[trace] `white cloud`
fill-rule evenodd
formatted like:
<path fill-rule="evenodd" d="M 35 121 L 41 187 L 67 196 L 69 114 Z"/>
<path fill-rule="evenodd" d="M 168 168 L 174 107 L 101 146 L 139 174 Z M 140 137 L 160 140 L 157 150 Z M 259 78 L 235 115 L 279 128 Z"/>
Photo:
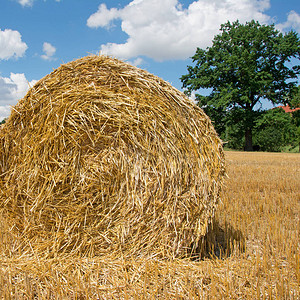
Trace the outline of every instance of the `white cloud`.
<path fill-rule="evenodd" d="M 13 57 L 17 58 L 23 56 L 28 47 L 26 43 L 22 42 L 21 35 L 18 31 L 15 31 L 10 29 L 6 29 L 3 31 L 0 30 L 0 60 L 3 59 L 7 60 L 8 59 Z"/>
<path fill-rule="evenodd" d="M 10 112 L 10 106 L 15 105 L 19 99 L 23 98 L 27 92 L 29 88 L 33 86 L 37 81 L 35 80 L 28 82 L 24 74 L 22 73 L 11 73 L 9 77 L 0 77 L 0 121 L 9 116 Z"/>
<path fill-rule="evenodd" d="M 98 8 L 98 11 L 90 16 L 87 21 L 87 25 L 90 27 L 109 27 L 110 24 L 112 20 L 119 17 L 119 13 L 118 9 L 114 8 L 108 10 L 105 4 L 100 4 Z"/>
<path fill-rule="evenodd" d="M 23 6 L 23 7 L 28 6 L 32 6 L 34 1 L 36 0 L 17 0 L 17 2 Z M 55 0 L 56 2 L 60 2 L 62 0 Z"/>
<path fill-rule="evenodd" d="M 138 57 L 133 61 L 130 63 L 134 66 L 138 66 L 142 64 L 144 62 L 142 58 Z"/>
<path fill-rule="evenodd" d="M 0 122 L 4 119 L 8 117 L 10 114 L 11 110 L 10 106 L 0 106 Z"/>
<path fill-rule="evenodd" d="M 279 30 L 283 31 L 291 29 L 293 29 L 299 33 L 300 33 L 300 15 L 294 11 L 290 11 L 287 17 L 287 21 L 283 23 L 279 24 L 276 26 Z"/>
<path fill-rule="evenodd" d="M 10 112 L 10 106 L 17 104 L 18 100 L 24 97 L 30 87 L 33 87 L 37 80 L 33 80 L 28 82 L 24 74 L 22 73 L 10 73 L 10 77 L 0 77 L 0 121 L 9 116 Z"/>
<path fill-rule="evenodd" d="M 15 105 L 19 99 L 23 98 L 30 87 L 31 87 L 38 81 L 34 80 L 30 81 L 32 82 L 28 82 L 24 74 L 22 73 L 10 73 L 10 77 L 1 77 L 0 75 L 0 106 L 2 106 Z"/>
<path fill-rule="evenodd" d="M 23 6 L 32 6 L 34 0 L 17 0 L 19 4 L 21 4 Z"/>
<path fill-rule="evenodd" d="M 189 98 L 195 103 L 197 103 L 196 98 L 196 91 L 192 91 L 192 92 Z"/>
<path fill-rule="evenodd" d="M 44 54 L 40 56 L 43 58 L 41 59 L 48 60 L 54 60 L 53 54 L 54 55 L 56 51 L 56 48 L 54 46 L 47 42 L 44 42 L 43 45 L 43 50 Z"/>
<path fill-rule="evenodd" d="M 228 21 L 234 21 L 238 19 L 242 23 L 255 19 L 262 23 L 267 23 L 271 18 L 263 13 L 270 5 L 270 0 L 199 0 L 192 3 L 184 10 L 181 4 L 178 0 L 134 0 L 122 9 L 113 8 L 108 9 L 104 3 L 98 7 L 98 11 L 90 16 L 87 21 L 87 26 L 94 28 L 102 27 L 105 28 L 112 26 L 114 20 L 121 19 L 121 29 L 129 36 L 125 44 L 109 43 L 101 46 L 101 52 L 125 59 L 144 55 L 159 61 L 171 59 L 184 59 L 191 56 L 195 53 L 197 47 L 205 48 L 209 46 L 214 36 L 219 33 L 220 25 Z"/>

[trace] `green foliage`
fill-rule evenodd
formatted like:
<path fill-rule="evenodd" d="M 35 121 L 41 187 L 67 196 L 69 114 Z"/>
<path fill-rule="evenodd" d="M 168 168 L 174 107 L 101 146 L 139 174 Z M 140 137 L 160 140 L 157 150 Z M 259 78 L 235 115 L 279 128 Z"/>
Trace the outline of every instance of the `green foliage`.
<path fill-rule="evenodd" d="M 253 111 L 255 121 L 253 132 L 253 140 L 256 150 L 273 152 L 284 151 L 291 148 L 298 151 L 300 140 L 300 110 L 294 112 L 293 114 L 285 113 L 283 109 L 280 108 L 267 111 Z M 244 126 L 240 120 L 244 118 L 243 114 L 246 113 L 241 109 L 236 108 L 231 110 L 230 116 L 225 114 L 223 110 L 219 115 L 218 110 L 211 107 L 205 107 L 204 109 L 213 121 L 213 123 L 219 135 L 224 142 L 226 147 L 230 149 L 243 150 L 245 143 L 245 138 L 243 131 Z"/>
<path fill-rule="evenodd" d="M 300 127 L 300 110 L 297 110 L 293 112 L 292 115 L 294 124 L 298 127 Z"/>
<path fill-rule="evenodd" d="M 296 86 L 298 87 L 294 87 L 293 90 L 292 88 L 288 96 L 289 103 L 292 109 L 293 108 L 299 108 L 300 106 L 300 85 Z"/>
<path fill-rule="evenodd" d="M 263 113 L 259 119 L 258 119 L 254 128 L 254 140 L 260 147 L 262 151 L 278 152 L 288 145 L 295 145 L 297 141 L 297 127 L 294 123 L 292 115 L 288 113 L 285 113 L 283 109 L 279 108 L 269 110 Z"/>
<path fill-rule="evenodd" d="M 299 153 L 300 151 L 300 110 L 296 110 L 298 111 L 294 111 L 292 114 L 293 120 L 292 118 L 293 122 L 293 123 L 296 127 L 297 128 L 296 132 L 295 143 L 296 144 L 299 146 Z"/>
<path fill-rule="evenodd" d="M 253 21 L 242 24 L 238 21 L 221 25 L 221 33 L 215 37 L 211 46 L 205 50 L 197 48 L 196 54 L 192 57 L 195 66 L 188 66 L 188 74 L 180 77 L 187 94 L 202 88 L 212 88 L 209 97 L 197 96 L 200 106 L 211 107 L 215 110 L 222 108 L 226 113 L 227 120 L 236 115 L 231 111 L 237 109 L 244 111 L 239 121 L 243 131 L 250 134 L 245 134 L 247 149 L 252 150 L 251 133 L 256 120 L 257 114 L 253 113 L 257 104 L 261 103 L 261 99 L 267 99 L 274 104 L 283 103 L 288 103 L 290 99 L 288 96 L 296 84 L 297 76 L 300 72 L 300 65 L 291 66 L 290 62 L 291 58 L 300 59 L 300 41 L 296 33 L 292 31 L 284 35 L 275 29 L 274 25 L 261 25 L 257 22 Z"/>
<path fill-rule="evenodd" d="M 3 119 L 1 122 L 0 120 L 0 125 L 4 124 L 6 122 L 7 118 Z"/>
<path fill-rule="evenodd" d="M 243 150 L 245 141 L 245 138 L 243 132 L 240 127 L 238 122 L 235 124 L 231 124 L 226 127 L 225 132 L 221 137 L 225 142 L 226 140 L 226 146 L 230 148 L 230 149 Z"/>
<path fill-rule="evenodd" d="M 220 136 L 225 132 L 226 128 L 226 111 L 222 109 L 224 108 L 218 107 L 220 108 L 216 108 L 209 106 L 205 106 L 207 107 L 202 107 L 202 108 L 207 115 L 209 116 L 212 121 L 213 125 L 219 136 Z"/>

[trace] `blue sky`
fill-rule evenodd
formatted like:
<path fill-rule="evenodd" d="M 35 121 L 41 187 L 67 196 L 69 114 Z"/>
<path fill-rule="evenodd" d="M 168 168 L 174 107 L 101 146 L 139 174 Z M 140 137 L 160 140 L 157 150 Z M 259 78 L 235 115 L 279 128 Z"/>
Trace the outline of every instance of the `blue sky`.
<path fill-rule="evenodd" d="M 191 63 L 190 57 L 195 53 L 197 47 L 205 48 L 211 45 L 212 38 L 219 33 L 220 25 L 228 20 L 233 21 L 239 19 L 241 23 L 254 19 L 263 24 L 275 24 L 278 29 L 284 32 L 292 29 L 300 34 L 300 5 L 298 0 L 160 0 L 109 1 L 93 0 L 0 0 L 0 120 L 9 115 L 10 107 L 26 94 L 27 88 L 63 63 L 91 54 L 102 53 L 123 59 L 160 77 L 181 89 L 180 77 L 187 72 L 187 65 Z"/>

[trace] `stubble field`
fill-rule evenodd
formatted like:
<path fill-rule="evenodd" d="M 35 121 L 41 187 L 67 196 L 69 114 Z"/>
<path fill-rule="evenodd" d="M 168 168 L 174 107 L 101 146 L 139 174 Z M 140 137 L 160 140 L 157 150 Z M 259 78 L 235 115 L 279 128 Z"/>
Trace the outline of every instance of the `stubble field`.
<path fill-rule="evenodd" d="M 228 178 L 219 207 L 212 225 L 203 240 L 203 247 L 199 251 L 201 258 L 173 260 L 164 260 L 152 258 L 96 257 L 75 257 L 58 255 L 50 259 L 43 259 L 36 253 L 24 254 L 19 246 L 18 237 L 10 234 L 4 219 L 0 217 L 0 299 L 7 299 L 300 299 L 300 154 L 264 153 L 226 152 L 227 170 Z"/>

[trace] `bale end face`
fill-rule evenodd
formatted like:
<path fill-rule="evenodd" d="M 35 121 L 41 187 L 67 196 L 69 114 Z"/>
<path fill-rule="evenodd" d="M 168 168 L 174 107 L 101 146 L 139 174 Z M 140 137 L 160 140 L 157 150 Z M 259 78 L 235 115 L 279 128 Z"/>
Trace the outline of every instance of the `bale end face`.
<path fill-rule="evenodd" d="M 221 143 L 208 117 L 183 94 L 164 81 L 147 72 L 115 59 L 104 56 L 88 56 L 63 65 L 39 81 L 15 107 L 6 125 L 0 132 L 0 159 L 1 211 L 25 240 L 42 253 L 49 253 L 50 246 L 55 251 L 70 251 L 93 255 L 122 252 L 126 254 L 142 255 L 181 256 L 205 233 L 207 225 L 215 211 L 224 177 L 224 157 Z"/>

